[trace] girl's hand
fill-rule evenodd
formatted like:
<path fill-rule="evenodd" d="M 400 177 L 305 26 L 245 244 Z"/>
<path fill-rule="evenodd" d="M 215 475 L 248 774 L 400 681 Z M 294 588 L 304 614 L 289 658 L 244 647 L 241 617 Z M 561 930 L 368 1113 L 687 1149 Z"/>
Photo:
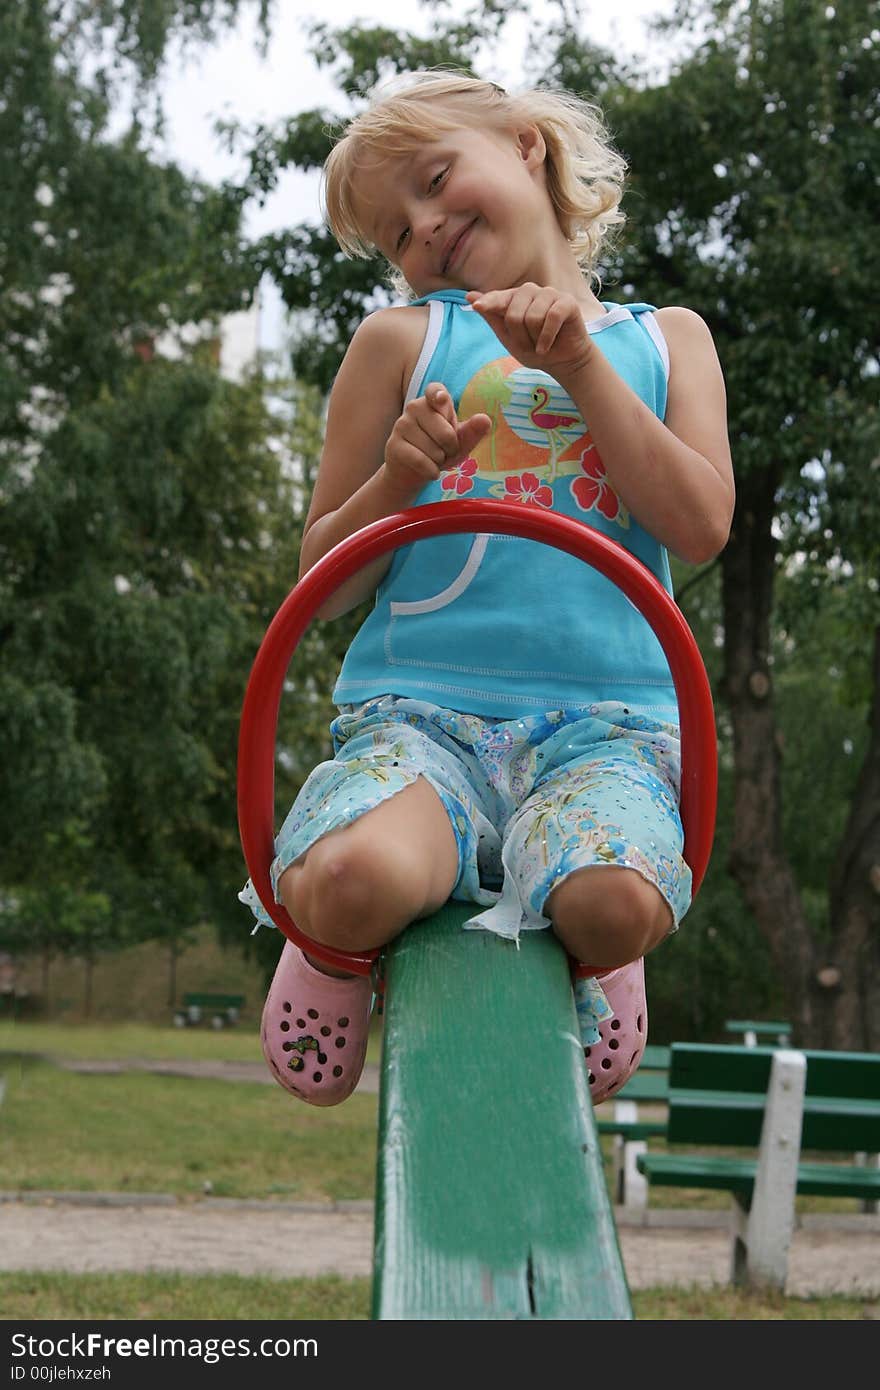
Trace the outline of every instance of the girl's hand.
<path fill-rule="evenodd" d="M 437 479 L 443 471 L 455 466 L 469 455 L 476 443 L 488 433 L 491 427 L 490 416 L 479 413 L 459 424 L 451 397 L 443 385 L 435 382 L 428 385 L 424 395 L 409 402 L 393 427 L 385 448 L 384 461 L 386 475 L 392 483 L 409 492 Z"/>
<path fill-rule="evenodd" d="M 591 341 L 584 322 L 582 305 L 572 296 L 550 288 L 527 283 L 517 288 L 485 292 L 469 291 L 467 298 L 473 309 L 483 317 L 512 356 L 525 366 L 546 371 L 562 384 L 579 374 L 588 363 L 592 350 Z"/>

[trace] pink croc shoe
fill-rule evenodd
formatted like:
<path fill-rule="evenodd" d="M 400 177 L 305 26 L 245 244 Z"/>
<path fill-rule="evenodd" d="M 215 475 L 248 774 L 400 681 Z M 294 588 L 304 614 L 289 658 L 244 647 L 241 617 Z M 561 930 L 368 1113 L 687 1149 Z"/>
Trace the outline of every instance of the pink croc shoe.
<path fill-rule="evenodd" d="M 592 1102 L 596 1105 L 617 1091 L 638 1069 L 647 1041 L 647 1005 L 645 988 L 644 959 L 640 959 L 601 976 L 599 982 L 615 1015 L 599 1025 L 600 1041 L 584 1049 Z"/>
<path fill-rule="evenodd" d="M 261 1043 L 265 1059 L 279 1084 L 303 1100 L 318 1106 L 331 1106 L 348 1098 L 361 1077 L 366 1051 L 373 996 L 372 980 L 364 975 L 345 978 L 327 976 L 312 966 L 294 942 L 286 941 L 262 1012 Z"/>

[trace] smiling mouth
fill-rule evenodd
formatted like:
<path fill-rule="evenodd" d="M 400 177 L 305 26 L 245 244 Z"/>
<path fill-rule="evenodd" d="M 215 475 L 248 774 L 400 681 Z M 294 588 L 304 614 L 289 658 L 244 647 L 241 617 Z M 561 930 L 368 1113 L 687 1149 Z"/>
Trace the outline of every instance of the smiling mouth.
<path fill-rule="evenodd" d="M 476 218 L 471 223 L 467 224 L 456 236 L 447 250 L 442 263 L 441 273 L 446 275 L 458 255 L 460 248 L 462 247 L 476 223 Z"/>

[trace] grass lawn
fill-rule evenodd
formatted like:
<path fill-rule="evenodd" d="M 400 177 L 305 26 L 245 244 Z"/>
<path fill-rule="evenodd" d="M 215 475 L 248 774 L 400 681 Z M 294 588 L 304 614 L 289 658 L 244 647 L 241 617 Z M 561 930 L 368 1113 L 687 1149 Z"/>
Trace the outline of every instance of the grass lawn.
<path fill-rule="evenodd" d="M 370 1280 L 348 1280 L 333 1276 L 312 1280 L 223 1275 L 194 1277 L 176 1274 L 96 1274 L 0 1273 L 0 1320 L 191 1320 L 364 1320 L 370 1317 Z M 652 1290 L 635 1291 L 632 1298 L 635 1318 L 645 1320 L 856 1320 L 877 1315 L 864 1299 L 839 1296 L 809 1299 L 748 1295 L 728 1289 Z"/>
<path fill-rule="evenodd" d="M 242 1024 L 220 1030 L 205 1026 L 181 1028 L 137 1023 L 109 1024 L 19 1022 L 0 1020 L 0 1073 L 4 1068 L 3 1054 L 20 1054 L 95 1060 L 126 1059 L 133 1058 L 159 1060 L 180 1059 L 263 1062 L 257 1027 Z M 378 1063 L 381 1053 L 381 1020 L 374 1018 L 367 1056 L 368 1060 Z"/>

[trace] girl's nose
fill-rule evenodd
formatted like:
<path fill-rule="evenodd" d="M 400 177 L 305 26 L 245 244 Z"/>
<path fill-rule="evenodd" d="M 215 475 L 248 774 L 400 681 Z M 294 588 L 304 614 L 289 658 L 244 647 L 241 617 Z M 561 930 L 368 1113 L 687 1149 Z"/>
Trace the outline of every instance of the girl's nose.
<path fill-rule="evenodd" d="M 430 247 L 432 243 L 440 234 L 444 225 L 444 219 L 437 214 L 435 209 L 427 216 L 423 216 L 420 222 L 418 232 L 418 241 L 424 241 L 425 247 Z"/>

